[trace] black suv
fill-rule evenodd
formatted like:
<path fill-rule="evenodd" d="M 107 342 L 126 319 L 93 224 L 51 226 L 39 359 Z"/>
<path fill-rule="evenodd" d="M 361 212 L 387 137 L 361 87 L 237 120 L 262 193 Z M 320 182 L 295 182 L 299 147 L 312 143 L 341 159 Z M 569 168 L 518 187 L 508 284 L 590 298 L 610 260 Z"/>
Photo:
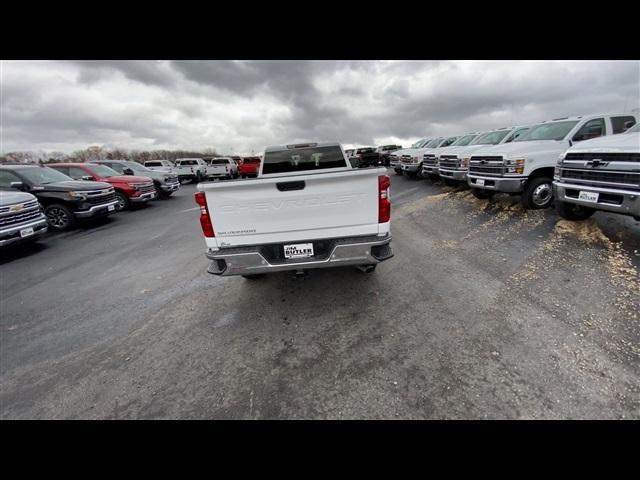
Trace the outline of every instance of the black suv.
<path fill-rule="evenodd" d="M 115 212 L 117 203 L 114 188 L 106 183 L 90 181 L 76 181 L 56 170 L 43 166 L 22 164 L 12 165 L 5 164 L 0 166 L 0 189 L 15 189 L 30 193 L 36 196 L 39 202 L 43 206 L 50 228 L 57 230 L 68 230 L 75 226 L 78 220 L 108 215 Z"/>

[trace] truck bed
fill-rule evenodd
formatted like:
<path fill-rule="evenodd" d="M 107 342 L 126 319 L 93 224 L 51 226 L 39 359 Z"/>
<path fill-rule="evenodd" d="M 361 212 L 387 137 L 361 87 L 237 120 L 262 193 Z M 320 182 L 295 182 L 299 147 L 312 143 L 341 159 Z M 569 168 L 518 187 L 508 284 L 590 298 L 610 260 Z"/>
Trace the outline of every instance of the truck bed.
<path fill-rule="evenodd" d="M 367 168 L 319 173 L 296 173 L 284 176 L 262 177 L 252 180 L 238 180 L 221 183 L 203 183 L 198 185 L 198 190 L 205 192 L 208 207 L 216 237 L 206 238 L 208 248 L 214 250 L 221 248 L 262 245 L 274 243 L 329 239 L 389 234 L 389 224 L 378 224 L 378 176 L 386 174 L 385 168 Z"/>

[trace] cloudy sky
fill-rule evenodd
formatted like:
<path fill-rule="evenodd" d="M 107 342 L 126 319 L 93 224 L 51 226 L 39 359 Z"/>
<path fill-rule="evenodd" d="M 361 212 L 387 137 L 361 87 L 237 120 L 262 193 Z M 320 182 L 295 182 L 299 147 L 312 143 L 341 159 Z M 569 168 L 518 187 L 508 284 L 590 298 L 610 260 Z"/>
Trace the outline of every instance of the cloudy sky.
<path fill-rule="evenodd" d="M 595 113 L 631 111 L 640 107 L 640 62 L 634 61 L 436 61 L 403 61 L 399 62 L 355 61 L 1 61 L 0 66 L 1 100 L 1 152 L 20 150 L 56 150 L 68 152 L 93 145 L 131 149 L 215 148 L 218 152 L 246 154 L 259 151 L 266 145 L 310 140 L 327 141 L 336 140 L 348 145 L 409 144 L 422 137 L 489 129 L 514 124 L 527 124 L 562 116 Z"/>

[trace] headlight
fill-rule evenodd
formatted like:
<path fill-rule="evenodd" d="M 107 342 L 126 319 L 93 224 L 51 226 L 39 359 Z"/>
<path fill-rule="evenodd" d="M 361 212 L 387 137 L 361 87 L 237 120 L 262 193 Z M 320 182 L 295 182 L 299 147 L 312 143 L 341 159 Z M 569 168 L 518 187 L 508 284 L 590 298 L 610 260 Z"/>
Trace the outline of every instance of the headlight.
<path fill-rule="evenodd" d="M 560 176 L 560 167 L 558 166 L 557 165 L 554 169 L 554 180 L 559 180 Z"/>
<path fill-rule="evenodd" d="M 506 159 L 505 165 L 507 166 L 506 173 L 519 174 L 523 174 L 524 171 L 525 159 Z"/>
<path fill-rule="evenodd" d="M 79 200 L 85 200 L 87 197 L 85 193 L 79 192 L 69 191 L 71 192 L 67 192 L 67 193 L 72 199 Z"/>

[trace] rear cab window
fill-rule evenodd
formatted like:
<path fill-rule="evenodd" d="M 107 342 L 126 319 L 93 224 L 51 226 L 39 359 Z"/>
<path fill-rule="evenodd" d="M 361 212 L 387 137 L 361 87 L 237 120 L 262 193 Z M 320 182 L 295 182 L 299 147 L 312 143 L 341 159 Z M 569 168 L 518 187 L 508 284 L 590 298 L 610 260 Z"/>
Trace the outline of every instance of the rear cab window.
<path fill-rule="evenodd" d="M 611 118 L 612 130 L 612 134 L 624 133 L 625 129 L 625 123 L 630 122 L 632 127 L 634 124 L 635 126 L 636 120 L 634 116 L 613 116 Z"/>
<path fill-rule="evenodd" d="M 319 146 L 316 144 L 308 144 L 304 145 L 290 145 L 282 149 L 273 150 L 265 152 L 262 170 L 262 175 L 271 174 L 289 173 L 296 172 L 351 168 L 344 156 L 340 145 L 335 145 Z"/>

